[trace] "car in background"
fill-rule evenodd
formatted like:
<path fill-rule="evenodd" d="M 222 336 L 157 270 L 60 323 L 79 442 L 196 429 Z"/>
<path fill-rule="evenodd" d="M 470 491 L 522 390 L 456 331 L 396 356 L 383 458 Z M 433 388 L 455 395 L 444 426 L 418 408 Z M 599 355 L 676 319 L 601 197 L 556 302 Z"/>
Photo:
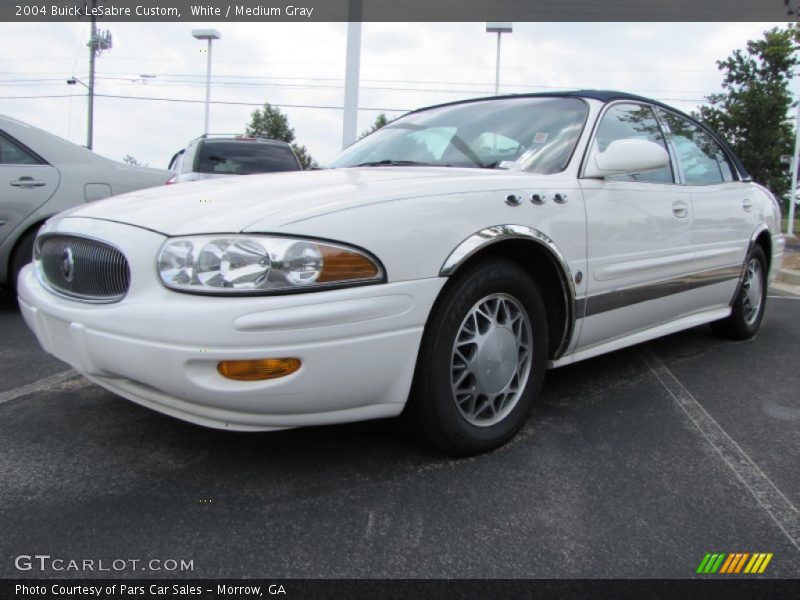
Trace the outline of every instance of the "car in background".
<path fill-rule="evenodd" d="M 57 136 L 12 118 L 0 115 L 0 286 L 14 287 L 18 273 L 31 259 L 34 239 L 41 225 L 50 217 L 64 210 L 92 201 L 145 188 L 164 185 L 169 177 L 169 172 L 164 170 L 123 164 L 106 158 Z"/>
<path fill-rule="evenodd" d="M 302 166 L 290 144 L 282 141 L 264 138 L 230 135 L 213 136 L 208 133 L 191 141 L 188 146 L 175 154 L 172 158 L 168 168 L 175 173 L 168 183 L 179 183 L 227 176 L 302 170 Z"/>

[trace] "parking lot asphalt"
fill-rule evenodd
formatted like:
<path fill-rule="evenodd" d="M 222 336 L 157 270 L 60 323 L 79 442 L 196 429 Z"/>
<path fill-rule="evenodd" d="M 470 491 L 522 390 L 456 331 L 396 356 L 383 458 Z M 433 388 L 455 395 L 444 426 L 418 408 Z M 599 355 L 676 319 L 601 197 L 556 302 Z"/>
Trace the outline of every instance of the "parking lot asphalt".
<path fill-rule="evenodd" d="M 456 461 L 420 448 L 395 420 L 257 434 L 223 432 L 193 426 L 141 408 L 64 371 L 69 367 L 43 353 L 23 322 L 12 295 L 0 294 L 0 577 L 170 576 L 203 577 L 405 577 L 412 578 L 629 577 L 633 578 L 692 577 L 706 552 L 774 552 L 764 577 L 800 577 L 800 359 L 800 300 L 796 297 L 770 297 L 762 331 L 751 341 L 736 343 L 716 339 L 705 326 L 550 372 L 540 402 L 520 435 L 506 447 L 485 456 Z M 37 553 L 68 559 L 192 559 L 192 572 L 20 572 L 13 567 L 16 555 Z"/>

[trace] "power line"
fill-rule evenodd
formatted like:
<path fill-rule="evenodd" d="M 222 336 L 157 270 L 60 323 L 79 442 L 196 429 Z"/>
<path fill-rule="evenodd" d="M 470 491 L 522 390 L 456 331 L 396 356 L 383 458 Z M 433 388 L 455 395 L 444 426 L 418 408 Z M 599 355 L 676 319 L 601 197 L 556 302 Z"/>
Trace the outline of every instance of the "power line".
<path fill-rule="evenodd" d="M 95 93 L 95 96 L 117 99 L 144 100 L 184 103 L 205 103 L 203 100 L 157 97 L 104 94 Z M 273 106 L 284 108 L 303 108 L 316 109 L 343 110 L 343 106 L 328 105 L 285 104 L 269 103 Z M 53 98 L 68 98 L 74 96 L 66 94 L 60 95 L 0 96 L 0 100 Z M 211 104 L 251 106 L 263 106 L 265 102 L 221 101 L 212 99 Z M 414 109 L 409 108 L 369 107 L 359 107 L 359 110 L 368 111 L 401 112 L 407 112 Z M 686 102 L 707 103 L 707 99 L 685 98 L 663 98 L 654 98 L 666 102 Z"/>
<path fill-rule="evenodd" d="M 183 99 L 175 98 L 134 96 L 105 94 L 95 93 L 95 97 L 101 97 L 117 99 L 161 101 L 165 102 L 188 103 L 196 103 L 205 104 L 204 100 Z M 274 103 L 269 103 L 273 106 L 281 108 L 301 108 L 316 109 L 343 110 L 342 106 L 329 105 L 280 104 Z M 33 99 L 56 98 L 69 98 L 73 96 L 66 94 L 59 95 L 0 96 L 0 100 Z M 255 106 L 262 107 L 264 102 L 221 101 L 212 99 L 211 104 L 228 105 Z M 370 107 L 359 107 L 359 110 L 366 111 L 393 112 L 407 112 L 414 109 L 404 108 Z"/>
<path fill-rule="evenodd" d="M 464 85 L 477 87 L 481 89 L 423 88 L 391 87 L 381 86 L 361 86 L 361 90 L 409 92 L 454 93 L 489 93 L 489 83 L 404 80 L 375 80 L 363 79 L 364 82 L 435 85 Z M 335 90 L 342 89 L 342 85 L 304 84 L 270 82 L 251 82 L 221 81 L 217 79 L 213 85 L 221 87 L 249 87 L 253 88 L 264 87 L 272 87 L 292 89 L 324 89 Z M 205 85 L 205 81 L 162 79 L 160 80 L 149 80 L 146 84 L 159 87 L 196 87 Z M 42 86 L 55 86 L 59 83 L 44 83 L 48 82 L 62 82 L 57 78 L 42 78 L 40 79 L 18 79 L 0 80 L 1 83 L 13 86 L 24 85 L 26 81 L 32 82 L 31 87 Z M 717 92 L 694 90 L 668 90 L 644 88 L 635 88 L 637 92 L 654 94 L 698 94 L 709 95 Z M 504 88 L 543 90 L 561 90 L 575 86 L 558 86 L 523 84 L 503 84 Z M 123 77 L 103 75 L 96 77 L 99 79 L 129 83 L 141 83 L 142 79 L 136 76 Z M 281 79 L 311 81 L 343 81 L 335 78 L 264 77 L 264 79 Z M 177 77 L 196 77 L 194 76 L 182 76 Z"/>

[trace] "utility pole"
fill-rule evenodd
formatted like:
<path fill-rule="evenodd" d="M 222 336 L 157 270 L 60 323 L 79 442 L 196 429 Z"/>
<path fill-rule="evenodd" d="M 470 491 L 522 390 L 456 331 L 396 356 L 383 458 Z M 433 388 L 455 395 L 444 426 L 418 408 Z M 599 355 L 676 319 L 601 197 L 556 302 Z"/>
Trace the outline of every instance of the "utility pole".
<path fill-rule="evenodd" d="M 90 39 L 88 44 L 90 55 L 89 80 L 88 91 L 87 134 L 87 149 L 92 150 L 93 146 L 93 127 L 94 105 L 95 71 L 95 67 L 96 57 L 105 50 L 112 48 L 112 37 L 109 31 L 98 32 L 96 21 L 96 17 L 93 9 L 93 15 L 91 19 L 91 30 Z M 92 8 L 96 9 L 97 0 L 92 0 Z"/>
<path fill-rule="evenodd" d="M 88 102 L 87 146 L 87 149 L 93 150 L 93 123 L 94 101 L 95 71 L 95 65 L 97 50 L 97 37 L 96 16 L 93 14 L 91 21 L 91 31 L 89 44 L 90 54 L 89 79 Z M 92 0 L 92 7 L 95 8 L 96 4 L 96 0 Z"/>

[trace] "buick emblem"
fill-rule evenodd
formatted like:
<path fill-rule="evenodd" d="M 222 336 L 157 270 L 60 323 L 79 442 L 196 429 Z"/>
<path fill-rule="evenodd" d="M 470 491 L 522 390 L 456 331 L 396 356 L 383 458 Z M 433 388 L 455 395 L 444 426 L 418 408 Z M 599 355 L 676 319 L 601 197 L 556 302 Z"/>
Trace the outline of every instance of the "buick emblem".
<path fill-rule="evenodd" d="M 62 252 L 60 267 L 62 275 L 67 282 L 71 282 L 74 276 L 75 264 L 72 250 L 68 247 Z"/>

